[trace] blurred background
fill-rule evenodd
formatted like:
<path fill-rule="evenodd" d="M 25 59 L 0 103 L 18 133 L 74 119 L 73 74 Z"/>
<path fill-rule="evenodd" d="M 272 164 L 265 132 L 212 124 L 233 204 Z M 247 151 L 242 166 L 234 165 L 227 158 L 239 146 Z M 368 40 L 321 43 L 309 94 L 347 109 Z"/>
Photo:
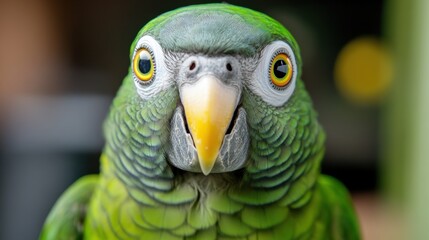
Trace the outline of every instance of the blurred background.
<path fill-rule="evenodd" d="M 429 201 L 428 180 L 428 157 L 429 85 L 429 29 L 428 0 L 354 0 L 248 1 L 230 0 L 229 3 L 245 6 L 266 13 L 281 22 L 293 33 L 301 47 L 303 62 L 303 78 L 319 113 L 319 118 L 327 133 L 327 152 L 321 171 L 336 177 L 345 183 L 352 193 L 362 226 L 364 239 L 429 239 L 429 209 L 425 203 Z M 151 19 L 166 11 L 182 6 L 208 1 L 94 1 L 1 0 L 0 8 L 0 239 L 36 239 L 45 218 L 55 201 L 70 184 L 84 174 L 98 172 L 98 158 L 104 143 L 101 127 L 111 101 L 127 72 L 129 61 L 129 47 L 140 28 Z"/>

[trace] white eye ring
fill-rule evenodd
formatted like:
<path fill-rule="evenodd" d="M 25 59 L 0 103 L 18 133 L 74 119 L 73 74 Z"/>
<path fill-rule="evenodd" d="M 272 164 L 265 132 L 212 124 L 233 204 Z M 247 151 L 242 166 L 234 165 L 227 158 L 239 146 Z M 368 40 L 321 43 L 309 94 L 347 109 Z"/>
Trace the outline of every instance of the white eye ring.
<path fill-rule="evenodd" d="M 277 107 L 282 105 L 287 102 L 293 93 L 295 88 L 298 72 L 295 55 L 291 47 L 286 43 L 282 41 L 274 41 L 263 49 L 260 60 L 253 74 L 250 86 L 251 90 L 259 96 L 266 102 L 272 105 Z M 270 76 L 270 69 L 272 62 L 274 58 L 278 53 L 282 53 L 286 54 L 289 58 L 291 62 L 292 66 L 292 77 L 289 83 L 284 88 L 280 88 L 273 86 Z"/>
<path fill-rule="evenodd" d="M 148 99 L 153 96 L 160 91 L 164 89 L 168 86 L 169 73 L 166 66 L 165 61 L 165 56 L 162 48 L 158 42 L 152 37 L 146 35 L 139 39 L 134 50 L 132 58 L 132 64 L 136 55 L 139 49 L 145 48 L 150 51 L 153 55 L 153 60 L 156 67 L 154 77 L 149 84 L 141 84 L 141 82 L 136 75 L 132 69 L 132 74 L 136 88 L 138 93 L 142 99 Z"/>

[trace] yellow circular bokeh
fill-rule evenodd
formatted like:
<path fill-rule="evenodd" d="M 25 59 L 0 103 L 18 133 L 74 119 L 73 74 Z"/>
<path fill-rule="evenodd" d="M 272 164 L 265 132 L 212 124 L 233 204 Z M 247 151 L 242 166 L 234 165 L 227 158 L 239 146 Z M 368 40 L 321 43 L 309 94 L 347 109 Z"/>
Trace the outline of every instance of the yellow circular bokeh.
<path fill-rule="evenodd" d="M 335 64 L 334 75 L 337 86 L 342 95 L 351 101 L 362 104 L 372 104 L 377 103 L 382 99 L 392 80 L 393 72 L 392 61 L 388 52 L 384 46 L 378 39 L 371 37 L 362 37 L 349 42 L 341 51 L 338 56 Z"/>

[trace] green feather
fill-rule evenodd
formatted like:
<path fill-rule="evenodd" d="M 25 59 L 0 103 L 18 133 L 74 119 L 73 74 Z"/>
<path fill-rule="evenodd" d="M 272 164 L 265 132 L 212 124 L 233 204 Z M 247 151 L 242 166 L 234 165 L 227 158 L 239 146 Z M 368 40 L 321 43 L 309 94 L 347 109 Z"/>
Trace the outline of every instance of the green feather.
<path fill-rule="evenodd" d="M 263 229 L 270 228 L 278 224 L 279 224 L 287 218 L 289 212 L 287 208 L 280 208 L 276 205 L 270 205 L 272 206 L 250 207 L 245 207 L 241 213 L 241 220 L 246 224 L 254 228 L 259 229 Z"/>
<path fill-rule="evenodd" d="M 240 203 L 252 205 L 263 205 L 267 204 L 272 203 L 280 199 L 285 195 L 289 188 L 289 185 L 285 185 L 279 188 L 271 190 L 259 189 L 238 188 L 229 190 L 228 194 L 231 199 Z"/>
<path fill-rule="evenodd" d="M 219 229 L 220 233 L 228 236 L 237 237 L 243 237 L 248 235 L 255 230 L 251 227 L 252 226 L 247 225 L 238 218 L 234 216 L 226 215 L 221 215 L 219 219 Z"/>
<path fill-rule="evenodd" d="M 171 233 L 177 236 L 185 236 L 185 237 L 194 235 L 196 232 L 198 230 L 186 224 L 183 225 L 177 228 L 172 230 Z"/>
<path fill-rule="evenodd" d="M 151 231 L 147 230 L 147 231 L 142 232 L 138 239 L 152 239 L 157 240 L 155 239 L 164 240 L 183 240 L 183 238 L 181 237 L 175 236 L 170 234 L 165 231 Z"/>
<path fill-rule="evenodd" d="M 346 188 L 337 180 L 331 177 L 327 176 L 322 176 L 318 181 L 321 191 L 321 196 L 325 201 L 325 208 L 329 208 L 330 213 L 326 214 L 331 218 L 326 221 L 329 225 L 333 231 L 332 235 L 337 239 L 341 239 L 356 240 L 360 239 L 360 236 L 358 224 L 356 217 L 355 211 L 352 205 L 350 204 L 351 200 Z"/>
<path fill-rule="evenodd" d="M 131 188 L 133 189 L 129 189 L 129 193 L 132 198 L 141 204 L 149 206 L 154 206 L 158 205 L 158 203 L 150 197 L 143 191 L 142 191 L 139 189 Z"/>
<path fill-rule="evenodd" d="M 220 213 L 231 214 L 233 214 L 239 211 L 243 208 L 243 204 L 237 203 L 239 202 L 234 201 L 225 194 L 213 193 L 208 196 L 207 203 L 207 205 L 212 209 Z"/>
<path fill-rule="evenodd" d="M 160 202 L 162 204 L 166 204 L 171 205 L 169 204 L 177 205 L 189 203 L 195 201 L 198 195 L 198 193 L 195 188 L 194 188 L 189 185 L 183 185 L 176 187 L 173 191 L 167 192 L 158 192 L 154 193 L 153 198 Z"/>
<path fill-rule="evenodd" d="M 128 224 L 124 224 L 125 226 L 132 227 L 138 227 L 139 229 L 144 228 L 142 229 L 154 230 L 158 228 L 152 225 L 151 225 L 143 218 L 142 214 L 137 214 L 135 213 L 140 213 L 140 206 L 136 203 L 132 201 L 128 201 L 123 207 L 124 208 L 123 212 L 128 214 L 128 216 L 130 220 L 128 220 Z"/>
<path fill-rule="evenodd" d="M 65 192 L 54 206 L 45 223 L 41 233 L 40 239 L 44 240 L 78 239 L 82 237 L 83 223 L 84 218 L 89 201 L 93 193 L 98 181 L 98 176 L 90 175 L 81 178 L 75 183 Z"/>
<path fill-rule="evenodd" d="M 281 199 L 279 204 L 282 206 L 287 206 L 291 204 L 300 200 L 314 184 L 314 180 L 312 179 L 316 179 L 316 176 L 309 175 L 311 176 L 306 176 L 301 178 L 297 181 L 293 183 L 287 195 L 286 195 Z"/>
<path fill-rule="evenodd" d="M 216 240 L 217 236 L 216 229 L 213 227 L 207 229 L 198 231 L 195 235 L 185 238 L 187 240 Z"/>
<path fill-rule="evenodd" d="M 142 211 L 142 215 L 145 221 L 147 221 L 150 225 L 155 226 L 162 229 L 173 229 L 178 227 L 185 223 L 186 217 L 185 210 L 181 208 L 177 207 L 160 206 L 156 207 L 146 208 Z"/>
<path fill-rule="evenodd" d="M 303 207 L 304 205 L 308 203 L 312 196 L 312 192 L 311 191 L 307 191 L 300 199 L 294 202 L 289 206 L 294 209 L 295 209 Z"/>
<path fill-rule="evenodd" d="M 203 205 L 197 204 L 196 204 L 190 208 L 187 217 L 187 221 L 189 225 L 195 228 L 199 229 L 203 229 L 208 228 L 216 224 L 216 223 L 218 219 L 218 214 L 210 209 Z"/>
<path fill-rule="evenodd" d="M 295 224 L 294 229 L 294 235 L 295 237 L 299 237 L 303 235 L 307 232 L 309 232 L 310 229 L 313 225 L 319 213 L 320 207 L 320 194 L 316 193 L 314 193 L 310 203 L 307 204 L 305 208 L 295 209 L 290 211 L 290 216 Z"/>

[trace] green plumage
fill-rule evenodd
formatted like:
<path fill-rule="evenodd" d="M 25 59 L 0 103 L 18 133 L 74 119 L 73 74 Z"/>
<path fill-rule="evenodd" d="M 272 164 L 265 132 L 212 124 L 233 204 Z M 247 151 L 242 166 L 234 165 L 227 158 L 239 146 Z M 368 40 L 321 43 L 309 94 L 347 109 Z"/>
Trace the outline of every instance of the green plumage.
<path fill-rule="evenodd" d="M 226 4 L 211 4 L 182 8 L 165 14 L 151 21 L 139 33 L 131 48 L 132 54 L 139 38 L 147 34 L 158 40 L 166 54 L 170 69 L 174 74 L 176 61 L 181 61 L 181 54 L 194 54 L 212 56 L 222 56 L 229 55 L 245 59 L 248 65 L 256 64 L 263 48 L 272 41 L 279 40 L 287 42 L 296 54 L 298 67 L 298 76 L 295 90 L 288 101 L 280 107 L 271 106 L 244 84 L 240 101 L 247 114 L 247 125 L 250 141 L 247 160 L 244 168 L 232 172 L 212 173 L 207 176 L 178 169 L 170 164 L 168 152 L 174 142 L 170 142 L 170 122 L 180 99 L 178 86 L 173 83 L 162 89 L 148 100 L 142 99 L 138 94 L 130 71 L 116 97 L 104 126 L 106 144 L 101 160 L 101 172 L 99 177 L 85 177 L 77 182 L 62 196 L 49 215 L 42 232 L 41 239 L 161 239 L 226 239 L 268 240 L 307 239 L 360 239 L 356 218 L 346 189 L 337 181 L 329 177 L 320 175 L 320 163 L 323 157 L 325 136 L 300 77 L 301 63 L 298 46 L 290 33 L 276 21 L 258 12 Z M 176 57 L 172 57 L 173 53 L 181 53 Z M 252 78 L 244 74 L 244 78 Z"/>

